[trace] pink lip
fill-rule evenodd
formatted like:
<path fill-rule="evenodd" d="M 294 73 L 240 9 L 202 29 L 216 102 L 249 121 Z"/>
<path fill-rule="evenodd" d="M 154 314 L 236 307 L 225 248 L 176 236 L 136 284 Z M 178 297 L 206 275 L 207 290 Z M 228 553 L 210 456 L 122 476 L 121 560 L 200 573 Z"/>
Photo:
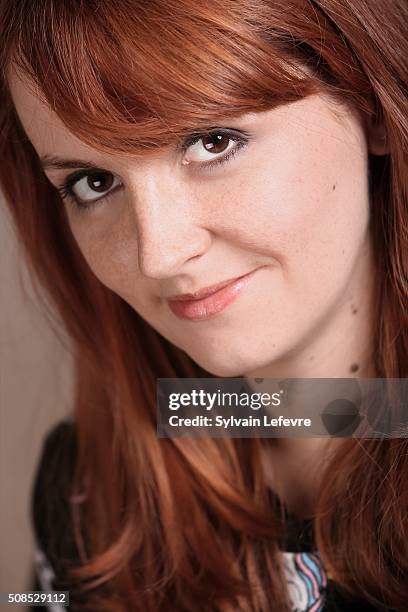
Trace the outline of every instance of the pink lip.
<path fill-rule="evenodd" d="M 237 298 L 257 270 L 254 270 L 249 273 L 236 279 L 215 285 L 209 288 L 208 287 L 194 294 L 183 294 L 176 298 L 167 299 L 170 308 L 175 315 L 182 319 L 195 320 L 202 320 L 207 319 L 223 310 Z M 190 295 L 199 296 L 191 299 Z"/>

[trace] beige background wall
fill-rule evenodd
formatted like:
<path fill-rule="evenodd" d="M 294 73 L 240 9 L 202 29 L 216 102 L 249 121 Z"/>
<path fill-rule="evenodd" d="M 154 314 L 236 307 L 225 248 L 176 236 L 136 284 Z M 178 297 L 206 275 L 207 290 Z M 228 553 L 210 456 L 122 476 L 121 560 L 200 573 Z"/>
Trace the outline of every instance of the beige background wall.
<path fill-rule="evenodd" d="M 1 250 L 0 273 L 1 327 L 0 348 L 0 510 L 1 514 L 0 527 L 0 592 L 26 590 L 31 586 L 30 582 L 32 566 L 32 538 L 29 514 L 29 500 L 31 486 L 38 456 L 45 432 L 71 409 L 72 395 L 72 379 L 70 358 L 68 352 L 55 336 L 33 291 L 3 199 L 0 192 L 0 238 Z"/>

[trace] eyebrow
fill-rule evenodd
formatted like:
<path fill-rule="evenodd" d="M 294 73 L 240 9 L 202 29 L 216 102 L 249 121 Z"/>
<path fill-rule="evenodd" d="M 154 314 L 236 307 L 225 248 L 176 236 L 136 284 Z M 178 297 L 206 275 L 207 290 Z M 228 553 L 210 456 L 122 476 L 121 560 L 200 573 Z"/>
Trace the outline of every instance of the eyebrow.
<path fill-rule="evenodd" d="M 81 168 L 100 169 L 100 167 L 90 162 L 84 160 L 78 159 L 66 159 L 60 158 L 56 156 L 50 155 L 45 155 L 40 158 L 41 164 L 44 169 L 74 169 Z"/>

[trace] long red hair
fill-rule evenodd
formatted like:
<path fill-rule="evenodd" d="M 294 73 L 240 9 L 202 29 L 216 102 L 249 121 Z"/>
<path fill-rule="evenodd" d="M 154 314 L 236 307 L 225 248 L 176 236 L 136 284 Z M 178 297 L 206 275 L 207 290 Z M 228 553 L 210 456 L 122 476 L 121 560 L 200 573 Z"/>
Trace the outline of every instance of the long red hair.
<path fill-rule="evenodd" d="M 370 159 L 371 218 L 377 270 L 377 291 L 374 359 L 378 378 L 407 378 L 407 208 L 408 104 L 407 100 L 408 8 L 404 0 L 213 0 L 207 3 L 194 0 L 63 0 L 3 0 L 0 4 L 0 183 L 40 294 L 52 304 L 69 333 L 76 369 L 75 411 L 78 451 L 73 492 L 87 491 L 85 502 L 72 505 L 72 523 L 81 560 L 70 570 L 70 594 L 85 592 L 81 609 L 152 612 L 160 610 L 245 611 L 288 610 L 288 599 L 278 552 L 278 538 L 285 526 L 283 518 L 271 501 L 261 465 L 262 439 L 157 439 L 155 421 L 155 384 L 158 377 L 209 376 L 184 353 L 156 333 L 128 304 L 99 282 L 85 262 L 71 233 L 61 199 L 40 169 L 38 157 L 23 131 L 9 93 L 7 75 L 12 62 L 37 84 L 45 99 L 70 130 L 87 143 L 103 151 L 137 153 L 173 144 L 187 133 L 213 124 L 214 118 L 264 110 L 324 90 L 385 125 L 390 154 Z M 315 519 L 316 545 L 334 581 L 357 596 L 401 610 L 406 609 L 407 593 L 403 577 L 408 571 L 407 440 L 344 440 L 324 474 Z"/>

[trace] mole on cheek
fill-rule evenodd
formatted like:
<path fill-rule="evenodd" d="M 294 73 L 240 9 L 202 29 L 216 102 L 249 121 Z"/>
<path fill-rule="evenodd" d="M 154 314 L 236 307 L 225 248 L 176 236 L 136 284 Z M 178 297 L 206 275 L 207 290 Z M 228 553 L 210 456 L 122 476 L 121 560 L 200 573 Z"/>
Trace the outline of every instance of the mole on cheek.
<path fill-rule="evenodd" d="M 332 190 L 334 191 L 336 188 L 336 184 L 333 184 Z"/>
<path fill-rule="evenodd" d="M 357 314 L 358 310 L 356 306 L 352 304 L 351 306 L 351 310 L 353 315 Z"/>
<path fill-rule="evenodd" d="M 350 372 L 353 373 L 357 372 L 359 369 L 359 365 L 356 363 L 355 363 L 350 366 Z"/>

